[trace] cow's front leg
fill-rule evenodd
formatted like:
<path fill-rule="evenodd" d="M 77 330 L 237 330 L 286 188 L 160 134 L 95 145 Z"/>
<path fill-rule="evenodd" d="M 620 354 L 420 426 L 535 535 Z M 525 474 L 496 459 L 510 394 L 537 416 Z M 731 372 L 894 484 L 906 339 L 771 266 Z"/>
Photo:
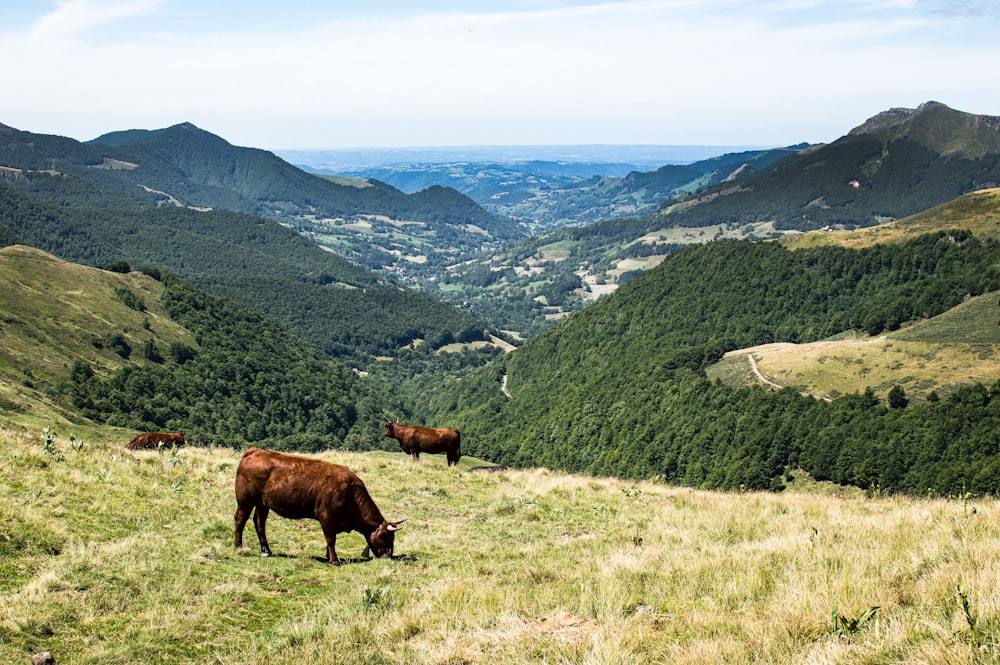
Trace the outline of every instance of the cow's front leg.
<path fill-rule="evenodd" d="M 341 563 L 336 554 L 335 548 L 336 540 L 336 533 L 329 531 L 324 527 L 324 534 L 327 544 L 327 559 L 329 564 L 334 565 L 340 565 Z"/>

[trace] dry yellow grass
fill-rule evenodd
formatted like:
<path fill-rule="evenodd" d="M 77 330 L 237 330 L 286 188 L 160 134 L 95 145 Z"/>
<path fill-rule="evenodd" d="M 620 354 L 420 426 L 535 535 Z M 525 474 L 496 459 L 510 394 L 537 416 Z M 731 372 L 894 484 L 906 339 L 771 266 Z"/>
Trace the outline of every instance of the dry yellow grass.
<path fill-rule="evenodd" d="M 990 385 L 1000 378 L 1000 357 L 992 354 L 973 363 L 968 360 L 978 357 L 981 349 L 979 345 L 907 342 L 881 337 L 818 342 L 807 344 L 775 343 L 732 352 L 726 356 L 748 364 L 747 355 L 752 355 L 762 376 L 782 387 L 792 387 L 820 398 L 831 398 L 872 387 L 878 395 L 899 384 L 910 395 L 922 396 L 932 391 L 945 391 L 959 385 L 981 384 Z"/>
<path fill-rule="evenodd" d="M 77 450 L 61 438 L 45 453 L 38 433 L 0 430 L 0 648 L 0 662 L 27 662 L 33 652 L 49 650 L 66 663 L 497 663 L 997 663 L 1000 622 L 1000 506 L 995 499 L 943 500 L 806 494 L 720 493 L 531 470 L 481 474 L 446 467 L 436 456 L 417 463 L 398 455 L 328 452 L 322 457 L 347 464 L 362 477 L 387 517 L 409 519 L 397 537 L 397 559 L 327 566 L 318 524 L 271 518 L 268 534 L 277 556 L 263 560 L 254 548 L 232 549 L 232 480 L 238 453 L 219 449 L 190 449 L 177 454 L 129 453 L 112 446 L 86 443 Z M 340 555 L 348 557 L 364 547 L 359 536 L 338 539 Z"/>
<path fill-rule="evenodd" d="M 1000 293 L 990 293 L 967 301 L 940 316 L 887 334 L 874 337 L 856 335 L 804 344 L 774 343 L 729 352 L 720 363 L 706 370 L 710 378 L 719 378 L 733 385 L 763 384 L 775 387 L 791 387 L 816 397 L 827 399 L 872 388 L 878 394 L 885 394 L 894 386 L 901 386 L 910 396 L 922 398 L 933 390 L 943 395 L 959 386 L 979 383 L 989 386 L 1000 380 L 1000 349 L 997 308 L 1000 303 Z M 753 374 L 753 363 L 759 374 Z"/>

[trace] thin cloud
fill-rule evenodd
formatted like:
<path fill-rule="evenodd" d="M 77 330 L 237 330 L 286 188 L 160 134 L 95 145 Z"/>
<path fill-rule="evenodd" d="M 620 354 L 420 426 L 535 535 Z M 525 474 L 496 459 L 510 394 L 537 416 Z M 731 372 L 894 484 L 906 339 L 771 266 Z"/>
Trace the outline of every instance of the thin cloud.
<path fill-rule="evenodd" d="M 925 3 L 934 7 L 933 11 L 939 13 L 953 16 L 979 18 L 986 17 L 1000 19 L 1000 4 L 989 2 L 955 2 L 947 0 L 924 0 Z"/>
<path fill-rule="evenodd" d="M 163 0 L 120 0 L 111 2 L 98 0 L 63 0 L 58 2 L 55 10 L 41 17 L 33 26 L 31 32 L 32 39 L 38 41 L 58 40 L 85 34 L 94 28 L 116 22 L 122 19 L 148 15 L 152 13 L 163 4 Z"/>

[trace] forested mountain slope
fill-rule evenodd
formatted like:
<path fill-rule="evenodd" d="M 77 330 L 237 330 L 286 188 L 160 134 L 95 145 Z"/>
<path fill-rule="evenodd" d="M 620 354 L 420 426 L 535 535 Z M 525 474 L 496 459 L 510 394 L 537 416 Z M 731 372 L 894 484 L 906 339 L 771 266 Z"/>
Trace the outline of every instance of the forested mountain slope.
<path fill-rule="evenodd" d="M 64 184 L 68 177 L 35 172 L 18 176 L 30 182 L 17 188 L 0 181 L 0 229 L 6 230 L 6 244 L 26 243 L 74 262 L 100 266 L 122 260 L 133 268 L 153 266 L 191 280 L 196 284 L 253 306 L 327 352 L 361 362 L 376 355 L 391 356 L 417 338 L 430 340 L 485 339 L 484 327 L 470 315 L 427 296 L 379 283 L 371 273 L 321 248 L 295 232 L 263 217 L 228 211 L 200 211 L 184 208 L 54 206 L 28 196 L 38 188 L 54 189 L 51 179 Z"/>
<path fill-rule="evenodd" d="M 85 143 L 57 136 L 35 134 L 0 125 L 0 167 L 8 167 L 2 174 L 19 186 L 33 185 L 19 176 L 42 171 L 74 177 L 72 192 L 64 182 L 56 189 L 34 186 L 34 196 L 62 205 L 147 205 L 223 209 L 260 215 L 316 234 L 346 257 L 373 270 L 394 265 L 408 255 L 438 256 L 480 250 L 482 246 L 524 236 L 523 228 L 511 220 L 488 213 L 465 196 L 449 188 L 436 187 L 409 195 L 376 180 L 327 179 L 304 171 L 263 150 L 235 146 L 187 122 L 163 129 L 114 132 Z M 361 233 L 356 225 L 378 228 Z"/>
<path fill-rule="evenodd" d="M 223 139 L 187 123 L 159 130 L 118 132 L 99 137 L 91 143 L 118 147 L 117 158 L 139 164 L 139 168 L 120 171 L 122 176 L 137 184 L 151 178 L 161 184 L 152 186 L 176 194 L 189 205 L 218 207 L 254 213 L 318 234 L 321 238 L 336 237 L 335 248 L 344 256 L 373 270 L 400 261 L 399 250 L 410 251 L 414 246 L 422 248 L 424 254 L 434 256 L 437 251 L 452 253 L 477 250 L 485 243 L 522 237 L 525 233 L 511 220 L 491 214 L 451 188 L 433 187 L 409 194 L 371 178 L 352 182 L 318 177 L 289 164 L 268 151 L 232 146 Z M 370 223 L 385 219 L 401 238 L 377 252 L 379 234 L 357 234 L 343 225 L 360 219 Z"/>
<path fill-rule="evenodd" d="M 382 414 L 359 411 L 353 372 L 248 308 L 198 290 L 172 276 L 134 272 L 123 274 L 69 263 L 31 247 L 11 246 L 0 249 L 0 412 L 5 422 L 60 426 L 60 422 L 93 423 L 133 429 L 183 431 L 192 444 L 295 446 L 310 449 L 350 445 Z"/>
<path fill-rule="evenodd" d="M 906 408 L 887 409 L 876 392 L 848 395 L 829 403 L 786 390 L 772 393 L 762 388 L 735 389 L 706 379 L 703 370 L 729 350 L 774 341 L 813 341 L 856 328 L 873 333 L 897 328 L 911 320 L 938 315 L 972 296 L 1000 289 L 1000 245 L 959 231 L 924 235 L 904 243 L 857 250 L 831 247 L 791 252 L 774 243 L 720 241 L 683 249 L 612 295 L 571 316 L 483 370 L 454 383 L 424 407 L 429 419 L 463 428 L 463 447 L 480 457 L 507 464 L 536 465 L 631 477 L 658 477 L 685 484 L 736 489 L 777 487 L 786 470 L 801 467 L 819 478 L 868 488 L 872 483 L 888 490 L 955 492 L 965 483 L 977 491 L 998 492 L 1000 458 L 995 433 L 1000 423 L 1000 393 L 982 386 L 958 387 L 946 400 L 915 400 Z M 510 399 L 499 391 L 504 374 Z"/>

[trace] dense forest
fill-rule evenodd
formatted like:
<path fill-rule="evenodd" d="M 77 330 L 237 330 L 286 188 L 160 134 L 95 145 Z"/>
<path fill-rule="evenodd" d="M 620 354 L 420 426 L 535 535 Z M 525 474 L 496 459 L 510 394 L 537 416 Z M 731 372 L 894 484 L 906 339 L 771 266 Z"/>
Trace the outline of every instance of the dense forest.
<path fill-rule="evenodd" d="M 398 356 L 403 348 L 424 344 L 433 349 L 457 342 L 463 343 L 486 340 L 485 325 L 458 309 L 446 306 L 428 295 L 411 292 L 390 285 L 368 288 L 362 299 L 352 289 L 332 287 L 319 289 L 299 281 L 275 276 L 251 275 L 230 275 L 198 279 L 198 284 L 215 293 L 245 302 L 271 318 L 284 324 L 302 338 L 310 341 L 330 355 L 362 362 L 381 355 Z M 284 296 L 278 300 L 268 296 L 272 293 L 280 293 Z"/>
<path fill-rule="evenodd" d="M 679 251 L 617 292 L 532 339 L 518 351 L 469 376 L 451 381 L 446 388 L 418 402 L 410 407 L 438 422 L 463 427 L 463 448 L 498 463 L 540 466 L 637 478 L 653 477 L 701 487 L 763 489 L 780 487 L 782 476 L 799 467 L 821 479 L 893 491 L 951 493 L 964 484 L 974 492 L 1000 491 L 1000 452 L 995 434 L 1000 414 L 1000 386 L 963 388 L 945 396 L 906 396 L 898 390 L 890 407 L 870 391 L 828 403 L 785 390 L 773 394 L 761 388 L 736 389 L 706 380 L 703 369 L 730 350 L 773 341 L 807 342 L 857 328 L 874 334 L 943 312 L 969 296 L 1000 288 L 1000 245 L 980 241 L 964 231 L 926 235 L 900 245 L 881 245 L 861 251 L 831 248 L 790 252 L 775 243 L 720 241 Z M 511 400 L 500 393 L 500 381 L 506 373 Z"/>

